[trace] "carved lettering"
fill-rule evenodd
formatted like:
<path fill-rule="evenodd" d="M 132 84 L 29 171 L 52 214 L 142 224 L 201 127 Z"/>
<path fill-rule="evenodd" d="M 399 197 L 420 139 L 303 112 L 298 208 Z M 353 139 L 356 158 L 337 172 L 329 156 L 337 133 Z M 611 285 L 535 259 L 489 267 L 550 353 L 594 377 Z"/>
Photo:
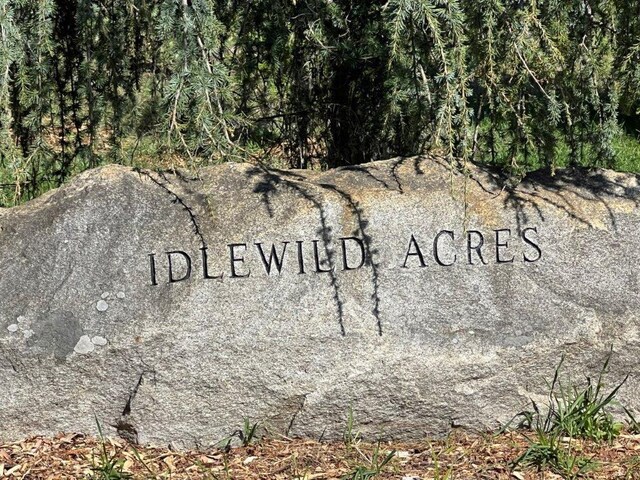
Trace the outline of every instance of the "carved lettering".
<path fill-rule="evenodd" d="M 191 258 L 186 252 L 182 251 L 173 251 L 169 252 L 166 252 L 167 254 L 169 266 L 169 283 L 174 283 L 186 280 L 190 278 L 191 274 Z M 184 259 L 186 265 L 185 274 L 180 278 L 175 278 L 173 268 L 173 255 L 178 255 Z"/>
<path fill-rule="evenodd" d="M 537 261 L 542 257 L 542 252 L 538 244 L 527 236 L 527 233 L 532 231 L 537 234 L 537 227 L 530 227 L 523 229 L 522 234 L 523 241 L 535 249 L 536 253 L 535 258 L 528 257 L 525 252 L 523 254 L 523 258 L 525 262 L 532 263 Z"/>
<path fill-rule="evenodd" d="M 319 250 L 318 246 L 319 240 L 313 240 L 314 250 L 314 257 L 316 269 L 316 273 L 326 273 L 332 271 L 332 268 L 326 269 L 322 269 L 320 264 L 324 263 L 320 261 L 319 254 Z M 329 263 L 329 259 L 327 259 L 323 262 Z"/>
<path fill-rule="evenodd" d="M 222 272 L 220 275 L 212 276 L 209 275 L 208 264 L 208 257 L 207 250 L 208 250 L 206 246 L 204 246 L 200 249 L 202 253 L 203 274 L 203 278 L 206 279 L 222 279 L 224 274 Z"/>
<path fill-rule="evenodd" d="M 484 244 L 484 238 L 481 232 L 475 230 L 471 230 L 467 232 L 467 248 L 468 264 L 473 265 L 472 251 L 475 251 L 480 260 L 482 264 L 486 265 L 487 263 L 484 259 L 482 255 L 482 248 Z M 477 245 L 472 245 L 472 235 L 475 235 L 478 239 Z"/>
<path fill-rule="evenodd" d="M 302 245 L 303 247 L 303 241 L 296 241 L 297 247 L 297 253 L 299 270 L 299 274 L 305 274 L 305 273 L 303 251 Z"/>
<path fill-rule="evenodd" d="M 235 248 L 242 247 L 246 252 L 247 244 L 243 243 L 237 244 L 229 244 L 228 247 L 230 251 L 230 260 L 231 278 L 246 278 L 250 276 L 250 271 L 245 274 L 238 274 L 236 270 L 236 263 L 240 263 L 244 264 L 244 257 L 236 257 Z"/>
<path fill-rule="evenodd" d="M 343 266 L 343 270 L 355 270 L 361 268 L 365 263 L 366 258 L 365 253 L 365 247 L 363 241 L 358 238 L 354 237 L 345 237 L 341 238 L 340 237 L 342 249 Z M 355 242 L 358 244 L 360 251 L 360 263 L 356 266 L 349 266 L 347 259 L 346 242 L 348 241 Z"/>
<path fill-rule="evenodd" d="M 510 259 L 505 259 L 501 257 L 501 249 L 508 249 L 508 241 L 511 235 L 511 229 L 499 229 L 495 231 L 495 243 L 496 263 L 514 263 L 514 258 L 512 255 Z M 507 233 L 507 238 L 502 242 L 500 238 L 501 233 Z"/>
<path fill-rule="evenodd" d="M 262 248 L 262 243 L 255 243 L 260 254 L 266 272 L 269 276 L 271 273 L 272 265 L 274 262 L 279 275 L 282 269 L 284 258 L 286 251 L 286 247 L 290 243 L 286 241 L 282 242 L 283 246 L 281 255 L 279 258 L 276 249 L 275 244 L 271 244 L 271 250 L 268 259 L 266 257 L 264 252 Z"/>
<path fill-rule="evenodd" d="M 456 262 L 457 258 L 456 254 L 453 255 L 453 259 L 449 263 L 445 263 L 441 258 L 439 252 L 439 241 L 442 236 L 446 235 L 450 237 L 452 242 L 455 240 L 454 236 L 454 232 L 449 230 L 441 230 L 436 236 L 433 243 L 433 252 L 434 258 L 439 265 L 444 266 L 452 266 Z"/>
<path fill-rule="evenodd" d="M 154 286 L 158 285 L 156 275 L 155 255 L 156 254 L 153 253 L 149 254 L 150 262 L 150 264 L 151 285 Z"/>
<path fill-rule="evenodd" d="M 412 234 L 404 261 L 403 268 L 408 268 L 406 265 L 408 260 L 410 256 L 417 256 L 420 262 L 421 268 L 426 266 L 425 260 L 424 262 L 424 257 L 416 240 L 413 234 Z M 413 246 L 415 251 L 411 252 Z"/>
<path fill-rule="evenodd" d="M 331 241 L 327 239 L 317 240 L 293 240 L 270 243 L 254 242 L 255 250 L 249 250 L 248 243 L 237 243 L 227 244 L 229 259 L 229 270 L 221 271 L 219 264 L 212 274 L 211 252 L 205 244 L 200 248 L 202 260 L 202 278 L 222 280 L 226 275 L 235 278 L 246 278 L 252 276 L 253 262 L 260 260 L 267 276 L 294 273 L 301 275 L 309 273 L 328 273 L 338 269 L 338 248 L 341 253 L 341 271 L 352 271 L 370 265 L 371 261 L 365 240 L 356 236 L 347 236 Z M 542 252 L 537 226 L 522 228 L 520 234 L 521 242 L 515 242 L 512 228 L 501 228 L 485 232 L 470 230 L 466 232 L 466 244 L 457 244 L 455 230 L 439 230 L 432 238 L 432 253 L 435 265 L 442 267 L 452 267 L 463 257 L 465 248 L 468 265 L 506 264 L 517 262 L 533 263 L 541 260 Z M 169 284 L 186 281 L 192 277 L 192 257 L 186 251 L 176 250 L 166 252 L 168 263 L 168 280 Z M 401 267 L 408 268 L 418 266 L 423 268 L 428 266 L 424 252 L 415 235 L 411 234 Z M 156 253 L 148 253 L 150 286 L 158 286 L 158 277 L 164 276 L 164 264 L 156 258 Z M 305 258 L 305 243 L 313 243 L 313 252 L 306 252 L 313 255 L 313 263 L 309 257 Z M 495 245 L 488 245 L 487 237 L 493 231 Z M 296 253 L 291 252 L 289 245 L 296 243 Z M 308 262 L 316 267 L 310 269 Z"/>

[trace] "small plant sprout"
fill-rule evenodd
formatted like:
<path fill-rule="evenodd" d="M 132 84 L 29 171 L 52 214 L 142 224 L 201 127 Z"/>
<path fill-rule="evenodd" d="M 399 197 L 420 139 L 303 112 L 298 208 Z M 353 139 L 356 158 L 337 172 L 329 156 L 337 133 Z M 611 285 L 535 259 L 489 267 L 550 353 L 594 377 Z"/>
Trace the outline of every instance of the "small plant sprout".
<path fill-rule="evenodd" d="M 572 439 L 568 437 L 564 437 L 556 432 L 548 433 L 537 429 L 533 438 L 525 435 L 529 443 L 527 450 L 511 464 L 513 469 L 520 464 L 537 468 L 538 470 L 549 469 L 559 475 L 568 480 L 577 478 L 587 472 L 593 470 L 597 467 L 597 463 L 591 458 L 587 458 L 579 455 L 573 451 Z"/>
<path fill-rule="evenodd" d="M 107 442 L 100 423 L 96 415 L 95 420 L 97 425 L 100 442 L 100 456 L 96 464 L 95 458 L 92 458 L 92 469 L 94 473 L 89 477 L 93 480 L 118 480 L 131 479 L 133 478 L 131 474 L 124 472 L 123 465 L 124 467 L 125 460 L 118 457 L 116 453 L 110 454 L 107 450 Z"/>
<path fill-rule="evenodd" d="M 234 431 L 230 436 L 221 440 L 216 444 L 225 452 L 229 452 L 232 446 L 233 439 L 237 437 L 243 447 L 247 447 L 254 442 L 259 424 L 258 422 L 253 423 L 252 424 L 248 418 L 244 418 L 242 428 Z"/>
<path fill-rule="evenodd" d="M 381 451 L 379 441 L 370 457 L 362 453 L 356 446 L 356 449 L 364 461 L 364 464 L 356 466 L 348 475 L 343 477 L 343 480 L 370 480 L 381 474 L 385 466 L 394 458 L 396 451 L 392 450 L 387 452 Z"/>
<path fill-rule="evenodd" d="M 640 434 L 640 423 L 632 413 L 630 410 L 625 407 L 622 408 L 627 416 L 627 427 L 630 433 L 633 434 Z"/>
<path fill-rule="evenodd" d="M 343 441 L 346 447 L 349 449 L 360 441 L 360 434 L 355 429 L 355 423 L 352 404 L 350 404 L 348 411 L 346 424 L 345 429 L 343 433 Z"/>
<path fill-rule="evenodd" d="M 434 480 L 449 480 L 453 478 L 453 467 L 451 466 L 445 470 L 440 460 L 440 456 L 442 452 L 448 450 L 448 448 L 440 449 L 436 449 L 433 444 L 429 443 L 429 449 L 431 453 L 431 460 L 433 464 L 433 476 Z M 447 442 L 450 441 L 448 437 Z"/>
<path fill-rule="evenodd" d="M 259 422 L 251 423 L 248 418 L 244 418 L 242 431 L 239 431 L 239 437 L 242 443 L 242 446 L 245 447 L 249 446 L 256 438 L 256 432 Z"/>

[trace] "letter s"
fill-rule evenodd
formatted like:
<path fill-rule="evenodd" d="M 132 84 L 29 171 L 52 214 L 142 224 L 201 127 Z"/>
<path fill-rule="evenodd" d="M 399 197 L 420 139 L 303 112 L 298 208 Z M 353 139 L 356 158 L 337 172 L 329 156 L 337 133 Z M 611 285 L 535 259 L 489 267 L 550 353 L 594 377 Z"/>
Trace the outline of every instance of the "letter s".
<path fill-rule="evenodd" d="M 537 227 L 528 227 L 530 228 L 525 228 L 522 232 L 523 241 L 535 249 L 538 255 L 534 258 L 529 257 L 523 252 L 523 258 L 525 262 L 532 263 L 538 261 L 542 256 L 542 252 L 540 248 L 536 242 L 527 236 L 527 233 L 531 231 L 535 232 L 537 235 Z"/>

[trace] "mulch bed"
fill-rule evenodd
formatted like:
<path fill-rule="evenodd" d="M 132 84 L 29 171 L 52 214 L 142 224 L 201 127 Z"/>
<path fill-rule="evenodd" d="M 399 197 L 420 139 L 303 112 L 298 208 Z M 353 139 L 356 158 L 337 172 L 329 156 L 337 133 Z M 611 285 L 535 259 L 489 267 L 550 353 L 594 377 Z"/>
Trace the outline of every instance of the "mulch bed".
<path fill-rule="evenodd" d="M 134 446 L 118 439 L 102 439 L 76 434 L 59 435 L 53 438 L 36 437 L 23 441 L 0 446 L 0 478 L 35 479 L 133 478 L 138 479 L 287 479 L 324 480 L 349 478 L 414 480 L 435 479 L 567 479 L 548 467 L 540 471 L 532 467 L 512 466 L 512 462 L 526 450 L 528 444 L 523 432 L 510 432 L 498 435 L 469 433 L 455 430 L 447 439 L 409 443 L 371 443 L 356 441 L 349 445 L 342 443 L 325 443 L 309 440 L 287 439 L 263 439 L 245 447 L 199 451 L 173 451 L 167 448 Z M 593 460 L 594 468 L 579 478 L 604 479 L 640 479 L 640 435 L 623 434 L 611 443 L 580 442 L 573 440 L 570 444 L 573 453 Z M 375 465 L 380 464 L 391 451 L 396 451 L 379 473 L 375 473 Z M 110 464 L 115 464 L 111 478 L 105 474 Z M 363 476 L 354 476 L 359 471 Z M 372 475 L 364 476 L 368 470 Z"/>

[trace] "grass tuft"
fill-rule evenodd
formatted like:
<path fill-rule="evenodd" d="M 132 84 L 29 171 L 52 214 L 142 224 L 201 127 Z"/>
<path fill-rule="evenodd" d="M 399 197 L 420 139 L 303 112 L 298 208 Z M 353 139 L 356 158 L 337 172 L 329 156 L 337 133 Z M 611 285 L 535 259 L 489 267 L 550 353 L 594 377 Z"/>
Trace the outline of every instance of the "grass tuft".
<path fill-rule="evenodd" d="M 119 458 L 116 453 L 110 454 L 107 449 L 106 440 L 103 433 L 102 427 L 96 416 L 95 420 L 98 428 L 100 447 L 100 454 L 97 464 L 94 456 L 92 459 L 92 468 L 93 473 L 89 478 L 92 480 L 118 480 L 133 479 L 132 475 L 124 471 L 123 467 L 126 460 Z"/>
<path fill-rule="evenodd" d="M 243 426 L 242 431 L 239 431 L 239 437 L 241 441 L 243 447 L 249 446 L 256 438 L 256 432 L 259 424 L 258 422 L 252 423 L 246 417 L 243 422 Z"/>
<path fill-rule="evenodd" d="M 392 450 L 384 453 L 380 448 L 380 443 L 378 442 L 370 458 L 358 450 L 358 451 L 364 460 L 364 464 L 356 466 L 351 472 L 342 478 L 344 480 L 370 480 L 381 474 L 385 466 L 394 458 L 396 451 Z"/>
<path fill-rule="evenodd" d="M 610 442 L 619 435 L 623 426 L 621 422 L 616 422 L 608 409 L 614 403 L 616 394 L 628 378 L 628 374 L 617 386 L 606 394 L 604 380 L 612 354 L 610 350 L 595 383 L 588 377 L 584 388 L 573 385 L 564 386 L 560 380 L 560 371 L 565 358 L 563 355 L 554 373 L 554 377 L 549 387 L 549 400 L 544 411 L 532 400 L 532 410 L 521 412 L 513 418 L 521 418 L 518 427 L 533 431 L 533 436 L 523 433 L 529 445 L 526 451 L 512 463 L 512 469 L 521 464 L 541 469 L 548 468 L 567 479 L 576 478 L 597 467 L 597 463 L 592 459 L 580 455 L 575 449 L 577 439 L 599 442 Z"/>
<path fill-rule="evenodd" d="M 343 433 L 343 442 L 345 446 L 349 449 L 355 445 L 360 441 L 360 433 L 356 431 L 355 426 L 355 421 L 353 411 L 353 407 L 354 406 L 350 405 L 347 415 L 347 419 L 345 429 Z"/>
<path fill-rule="evenodd" d="M 573 438 L 579 438 L 597 441 L 611 441 L 619 435 L 623 426 L 621 422 L 616 422 L 608 409 L 614 403 L 616 394 L 628 379 L 628 375 L 614 388 L 607 394 L 604 390 L 604 377 L 607 371 L 611 357 L 611 352 L 609 352 L 595 384 L 588 376 L 585 388 L 574 385 L 564 386 L 560 380 L 560 371 L 565 358 L 564 354 L 555 371 L 553 380 L 550 385 L 549 400 L 544 414 L 536 402 L 532 400 L 532 410 L 521 412 L 515 418 L 522 417 L 519 426 L 532 430 L 539 430 L 545 433 L 552 433 Z"/>

